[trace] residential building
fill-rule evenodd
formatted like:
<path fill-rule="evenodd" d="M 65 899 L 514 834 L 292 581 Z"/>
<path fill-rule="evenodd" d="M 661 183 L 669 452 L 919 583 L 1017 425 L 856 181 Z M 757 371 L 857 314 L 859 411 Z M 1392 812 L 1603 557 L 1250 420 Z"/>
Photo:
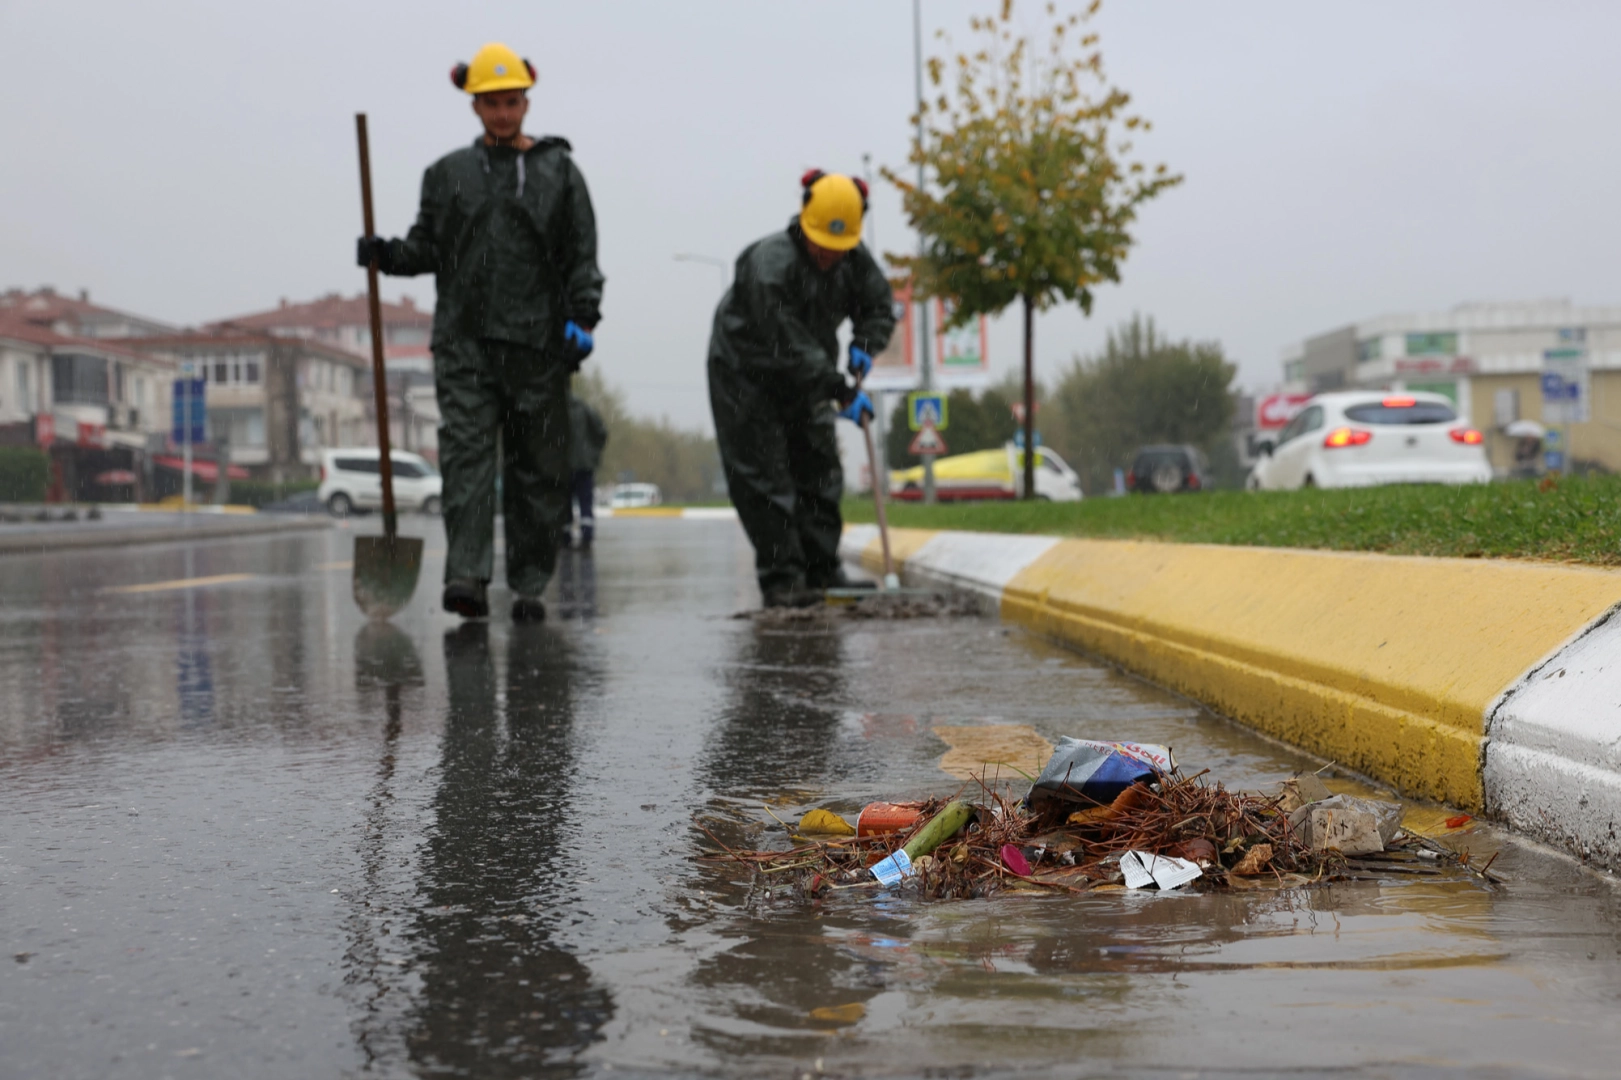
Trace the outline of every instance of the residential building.
<path fill-rule="evenodd" d="M 230 327 L 314 341 L 349 352 L 371 361 L 371 337 L 368 298 L 363 292 L 347 298 L 333 292 L 314 301 L 293 303 L 283 297 L 277 308 L 222 320 L 211 327 Z M 399 304 L 385 302 L 380 304 L 385 348 L 385 363 L 390 371 L 417 371 L 432 373 L 430 349 L 432 311 L 418 309 L 411 297 L 404 297 Z"/>
<path fill-rule="evenodd" d="M 1488 449 L 1495 467 L 1505 470 L 1512 464 L 1512 443 L 1500 431 L 1514 420 L 1529 419 L 1547 424 L 1573 461 L 1621 471 L 1621 305 L 1580 306 L 1561 300 L 1462 304 L 1445 311 L 1384 315 L 1317 335 L 1285 352 L 1285 379 L 1296 388 L 1313 393 L 1345 388 L 1439 392 L 1452 400 L 1462 415 L 1488 434 Z M 1544 403 L 1544 375 L 1556 375 L 1553 386 L 1574 382 L 1582 387 L 1581 409 L 1569 423 L 1556 397 Z"/>
<path fill-rule="evenodd" d="M 169 362 L 128 347 L 131 339 L 84 337 L 58 332 L 78 328 L 79 322 L 54 317 L 55 313 L 9 305 L 0 307 L 0 445 L 39 445 L 51 458 L 49 497 L 55 500 L 127 501 L 141 497 L 150 484 L 145 454 L 166 429 L 168 395 L 174 372 Z"/>
<path fill-rule="evenodd" d="M 433 383 L 430 343 L 433 312 L 419 309 L 409 296 L 399 302 L 379 304 L 384 331 L 385 363 L 388 375 L 391 445 L 437 459 L 437 429 L 439 416 Z M 283 298 L 275 309 L 231 318 L 211 325 L 215 328 L 234 328 L 311 341 L 345 350 L 364 360 L 368 366 L 357 391 L 363 399 L 366 421 L 375 429 L 375 403 L 370 376 L 371 342 L 368 298 L 363 292 L 347 298 L 334 292 L 310 302 L 293 303 Z"/>
<path fill-rule="evenodd" d="M 209 330 L 139 340 L 138 347 L 204 379 L 210 442 L 227 445 L 230 462 L 266 479 L 281 481 L 313 476 L 322 448 L 376 445 L 362 389 L 369 389 L 365 362 L 355 354 L 315 340 L 279 336 L 218 323 Z"/>

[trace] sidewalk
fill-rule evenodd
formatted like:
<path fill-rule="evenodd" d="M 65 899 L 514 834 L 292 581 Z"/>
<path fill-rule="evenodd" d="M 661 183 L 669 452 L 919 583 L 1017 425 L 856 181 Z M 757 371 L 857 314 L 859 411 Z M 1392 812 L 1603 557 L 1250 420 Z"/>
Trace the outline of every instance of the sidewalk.
<path fill-rule="evenodd" d="M 1621 870 L 1621 663 L 1614 662 L 1621 641 L 1621 571 L 1516 560 L 1429 558 L 1301 550 L 898 529 L 891 534 L 895 561 L 907 584 L 967 589 L 995 602 L 1004 617 L 1185 694 L 1227 717 L 1382 781 L 1402 792 L 1487 814 L 1612 869 Z M 871 570 L 882 560 L 874 526 L 848 528 L 840 553 Z"/>
<path fill-rule="evenodd" d="M 0 555 L 135 544 L 214 539 L 331 528 L 332 520 L 324 515 L 297 516 L 203 510 L 190 513 L 102 506 L 100 520 L 87 520 L 85 516 L 91 507 L 36 507 L 6 506 L 4 511 L 30 516 L 44 508 L 54 519 L 49 521 L 0 522 Z M 60 515 L 70 508 L 79 516 L 75 521 L 60 520 Z"/>

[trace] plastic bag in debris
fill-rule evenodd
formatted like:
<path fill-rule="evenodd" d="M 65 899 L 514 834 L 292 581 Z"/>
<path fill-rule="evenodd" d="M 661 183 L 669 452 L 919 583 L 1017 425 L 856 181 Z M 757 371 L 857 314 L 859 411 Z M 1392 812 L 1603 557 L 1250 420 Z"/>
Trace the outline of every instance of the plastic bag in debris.
<path fill-rule="evenodd" d="M 1108 804 L 1133 783 L 1153 780 L 1157 772 L 1169 772 L 1175 767 L 1170 748 L 1157 745 L 1084 740 L 1065 737 L 1059 739 L 1053 753 L 1028 796 L 1028 803 L 1033 811 L 1054 799 L 1080 807 Z"/>
<path fill-rule="evenodd" d="M 1337 795 L 1330 798 L 1304 804 L 1290 814 L 1289 820 L 1298 837 L 1314 851 L 1336 850 L 1347 856 L 1371 854 L 1384 851 L 1401 827 L 1402 807 L 1395 803 Z"/>

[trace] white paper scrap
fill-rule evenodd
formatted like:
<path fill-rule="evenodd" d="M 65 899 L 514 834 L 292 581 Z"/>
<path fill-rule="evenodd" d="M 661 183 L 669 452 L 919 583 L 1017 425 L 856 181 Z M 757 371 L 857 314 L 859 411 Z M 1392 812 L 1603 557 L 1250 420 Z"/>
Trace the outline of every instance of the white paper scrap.
<path fill-rule="evenodd" d="M 873 865 L 870 869 L 874 877 L 885 887 L 893 886 L 911 873 L 911 859 L 902 848 L 889 857 Z"/>
<path fill-rule="evenodd" d="M 1128 851 L 1120 857 L 1120 867 L 1128 888 L 1142 888 L 1151 883 L 1156 884 L 1161 890 L 1168 891 L 1179 887 L 1201 876 L 1201 870 L 1195 863 L 1181 858 L 1134 851 Z"/>

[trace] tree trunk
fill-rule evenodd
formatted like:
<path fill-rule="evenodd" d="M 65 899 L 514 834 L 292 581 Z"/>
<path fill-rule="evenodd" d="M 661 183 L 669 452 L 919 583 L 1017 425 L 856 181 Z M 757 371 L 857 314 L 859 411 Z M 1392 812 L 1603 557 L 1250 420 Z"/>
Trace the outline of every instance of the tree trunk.
<path fill-rule="evenodd" d="M 1023 304 L 1024 340 L 1024 402 L 1023 435 L 1024 439 L 1023 498 L 1030 501 L 1036 498 L 1035 481 L 1035 469 L 1036 457 L 1034 436 L 1035 430 L 1035 407 L 1033 369 L 1033 322 L 1034 308 L 1031 298 L 1027 295 L 1020 298 Z"/>

